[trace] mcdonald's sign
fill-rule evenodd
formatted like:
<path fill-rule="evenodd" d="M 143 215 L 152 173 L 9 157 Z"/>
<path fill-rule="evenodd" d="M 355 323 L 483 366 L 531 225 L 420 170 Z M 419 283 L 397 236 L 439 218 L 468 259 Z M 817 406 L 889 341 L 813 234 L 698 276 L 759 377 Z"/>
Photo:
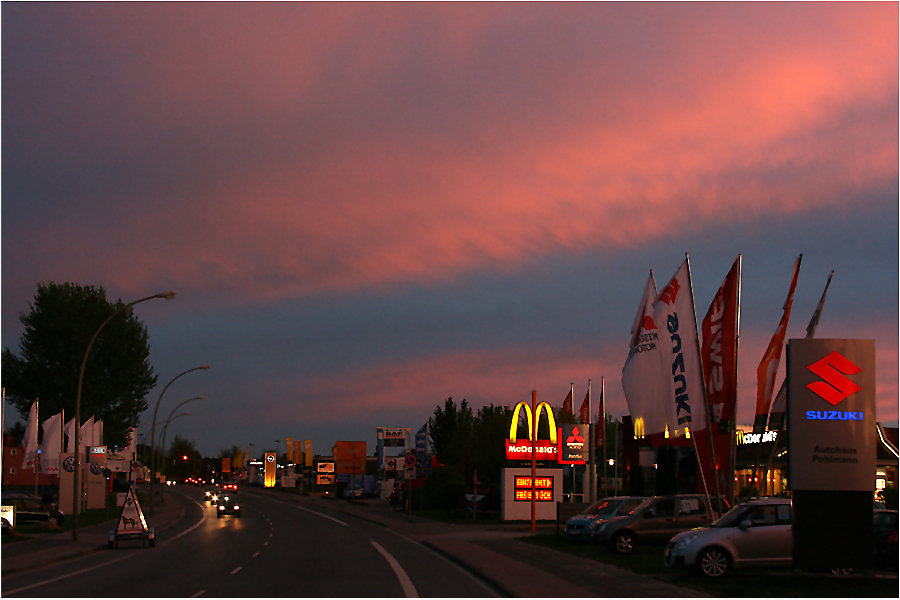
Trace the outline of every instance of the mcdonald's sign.
<path fill-rule="evenodd" d="M 513 412 L 509 437 L 506 441 L 506 454 L 508 459 L 517 460 L 531 460 L 533 450 L 537 460 L 555 460 L 558 454 L 557 435 L 558 434 L 554 416 L 550 405 L 545 402 L 538 404 L 536 408 L 536 416 L 532 412 L 531 407 L 524 401 L 517 404 Z M 535 440 L 537 426 L 544 411 L 546 411 L 549 426 L 550 440 Z M 527 439 L 519 440 L 517 435 L 519 427 L 519 417 L 521 409 L 524 409 L 528 428 Z"/>

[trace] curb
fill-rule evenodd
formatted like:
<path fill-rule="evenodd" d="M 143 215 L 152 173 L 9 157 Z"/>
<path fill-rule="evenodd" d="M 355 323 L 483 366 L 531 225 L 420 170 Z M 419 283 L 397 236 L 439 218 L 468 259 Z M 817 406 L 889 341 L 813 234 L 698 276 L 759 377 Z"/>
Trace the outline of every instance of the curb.
<path fill-rule="evenodd" d="M 43 560 L 37 559 L 35 562 L 23 567 L 16 567 L 0 571 L 0 575 L 10 575 L 17 574 L 33 570 L 72 559 L 78 558 L 104 550 L 108 549 L 107 543 L 105 542 L 95 547 L 82 548 L 60 556 Z M 172 526 L 182 519 L 185 513 L 185 507 L 183 501 L 177 516 L 154 530 L 161 531 Z M 91 528 L 97 528 L 118 520 L 115 518 L 91 526 Z M 42 551 L 37 551 L 33 553 L 38 556 Z"/>

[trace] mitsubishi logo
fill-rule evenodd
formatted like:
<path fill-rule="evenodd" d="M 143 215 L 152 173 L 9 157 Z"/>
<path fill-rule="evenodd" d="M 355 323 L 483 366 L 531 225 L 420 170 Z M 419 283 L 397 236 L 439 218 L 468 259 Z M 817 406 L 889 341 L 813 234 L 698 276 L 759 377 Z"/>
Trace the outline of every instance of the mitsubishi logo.
<path fill-rule="evenodd" d="M 810 382 L 806 387 L 831 404 L 836 405 L 849 396 L 863 389 L 845 376 L 859 373 L 862 369 L 836 351 L 832 351 L 830 354 L 806 368 L 825 381 Z"/>

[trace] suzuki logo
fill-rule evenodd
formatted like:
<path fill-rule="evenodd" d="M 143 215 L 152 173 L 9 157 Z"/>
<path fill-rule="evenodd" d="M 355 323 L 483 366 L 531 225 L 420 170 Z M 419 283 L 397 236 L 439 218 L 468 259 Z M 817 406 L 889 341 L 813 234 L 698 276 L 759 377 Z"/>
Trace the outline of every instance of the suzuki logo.
<path fill-rule="evenodd" d="M 831 404 L 836 405 L 849 396 L 861 390 L 861 387 L 845 376 L 859 373 L 862 369 L 836 351 L 832 351 L 829 355 L 806 367 L 812 372 L 824 380 L 811 383 L 805 386 Z"/>

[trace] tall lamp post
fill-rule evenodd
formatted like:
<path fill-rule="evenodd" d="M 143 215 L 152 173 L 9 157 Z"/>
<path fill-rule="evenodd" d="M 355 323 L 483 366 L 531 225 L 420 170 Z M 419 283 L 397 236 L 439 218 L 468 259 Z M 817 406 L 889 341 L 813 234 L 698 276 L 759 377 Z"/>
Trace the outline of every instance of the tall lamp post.
<path fill-rule="evenodd" d="M 165 459 L 165 436 L 166 428 L 169 422 L 174 419 L 172 416 L 178 408 L 189 402 L 196 400 L 201 400 L 205 398 L 204 396 L 199 396 L 184 401 L 179 404 L 174 408 L 172 409 L 163 429 L 162 444 L 161 448 L 163 457 L 163 464 Z M 161 497 L 161 504 L 164 504 L 164 497 Z M 189 412 L 184 414 L 190 414 Z"/>
<path fill-rule="evenodd" d="M 174 377 L 165 387 L 162 391 L 156 404 L 151 429 L 151 474 L 150 497 L 150 507 L 149 514 L 153 516 L 154 493 L 156 485 L 155 468 L 155 428 L 158 409 L 163 396 L 167 389 L 175 380 L 188 373 L 197 370 L 209 370 L 211 366 L 207 364 L 187 370 Z"/>
<path fill-rule="evenodd" d="M 166 463 L 165 458 L 165 442 L 168 424 L 178 418 L 191 415 L 190 411 L 180 414 L 176 416 L 172 416 L 172 412 L 170 415 L 165 424 L 163 428 L 162 440 L 163 466 L 163 471 L 165 471 L 165 467 Z M 174 414 L 174 410 L 172 411 Z"/>
<path fill-rule="evenodd" d="M 73 490 L 73 520 L 72 537 L 74 541 L 78 541 L 78 518 L 82 498 L 81 489 L 82 485 L 80 467 L 81 463 L 80 440 L 80 411 L 81 391 L 84 371 L 87 359 L 93 344 L 100 332 L 112 318 L 125 311 L 129 308 L 137 304 L 148 300 L 160 298 L 170 300 L 177 294 L 173 290 L 163 293 L 157 294 L 134 301 L 121 307 L 106 318 L 92 335 L 86 350 L 80 367 L 76 390 L 75 415 L 74 429 L 75 429 L 74 439 L 75 459 L 74 464 L 75 468 Z"/>

